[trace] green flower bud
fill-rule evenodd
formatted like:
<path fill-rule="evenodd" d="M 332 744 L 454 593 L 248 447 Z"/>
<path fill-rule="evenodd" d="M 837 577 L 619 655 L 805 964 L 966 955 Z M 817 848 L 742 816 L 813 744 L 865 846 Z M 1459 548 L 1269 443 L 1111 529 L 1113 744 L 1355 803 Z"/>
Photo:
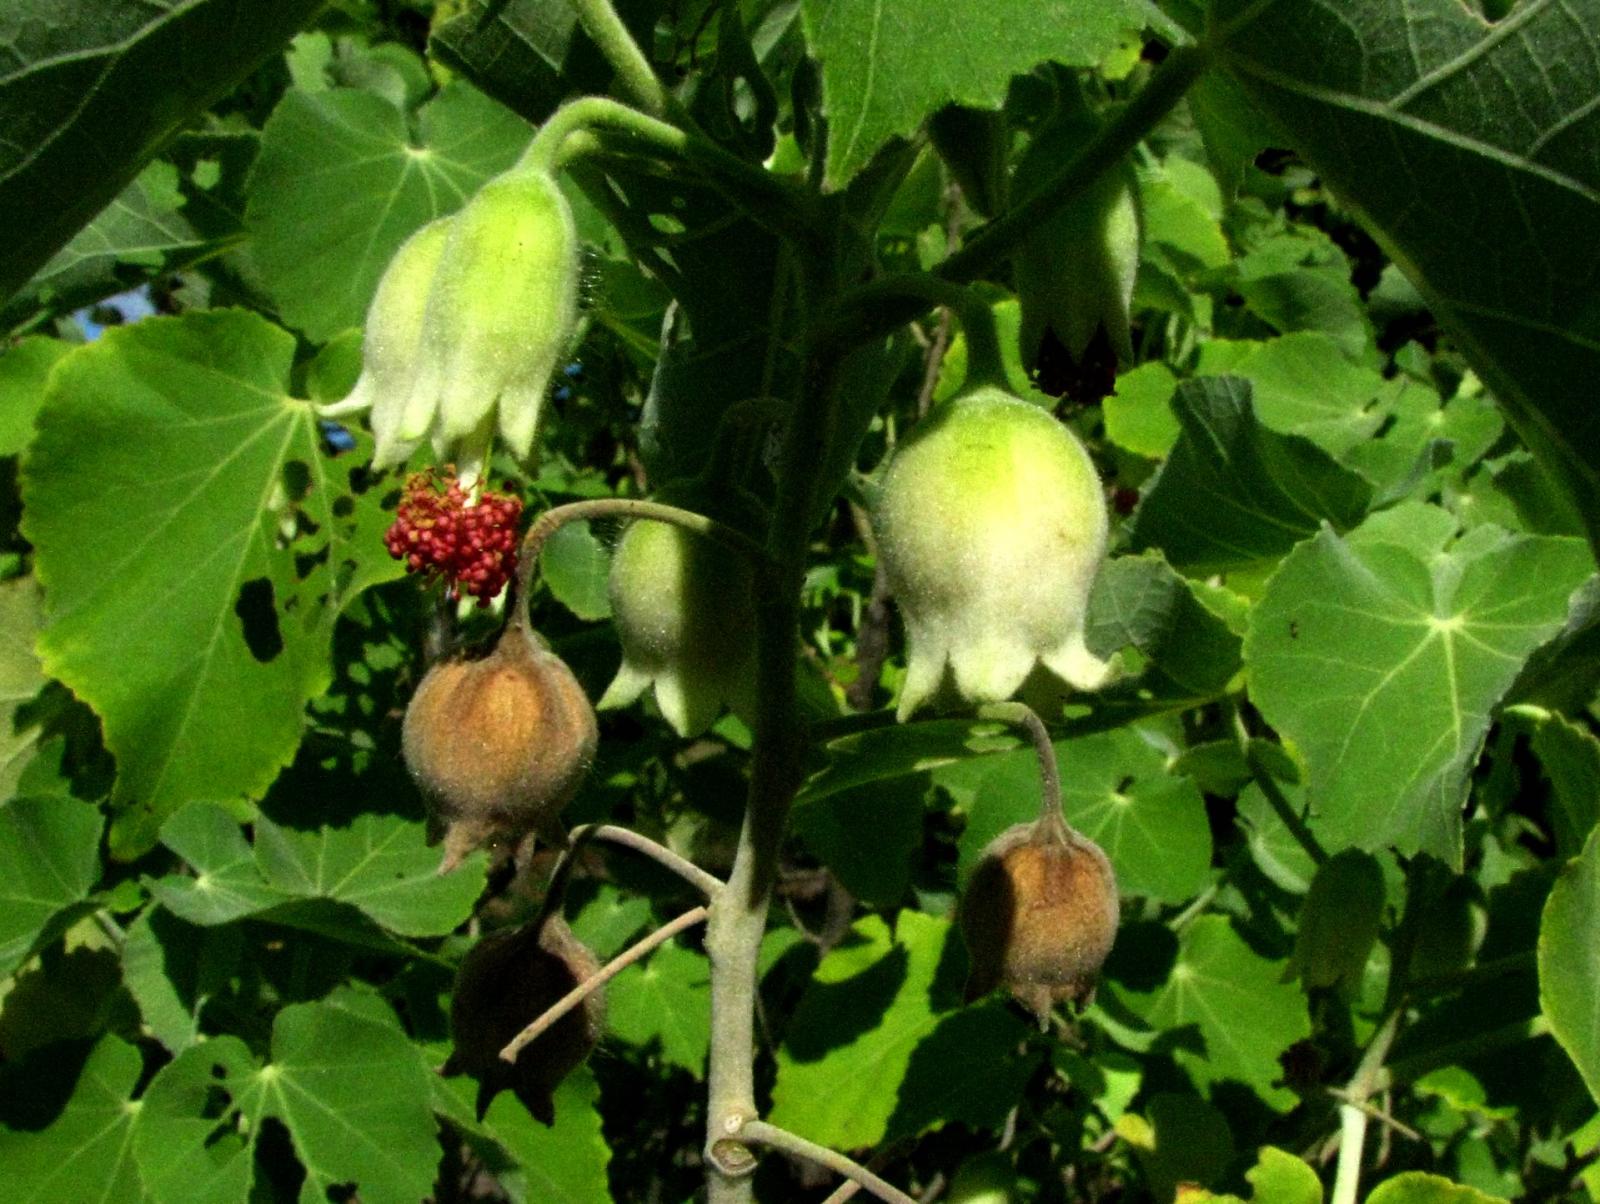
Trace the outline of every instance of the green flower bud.
<path fill-rule="evenodd" d="M 754 714 L 754 654 L 755 636 L 753 571 L 744 558 L 680 527 L 655 521 L 635 521 L 624 534 L 613 558 L 609 580 L 610 605 L 623 651 L 623 665 L 597 706 L 602 710 L 630 705 L 651 685 L 661 713 L 680 735 L 693 735 L 706 729 L 726 705 L 747 718 Z"/>
<path fill-rule="evenodd" d="M 987 386 L 950 401 L 930 415 L 893 454 L 874 509 L 874 524 L 889 585 L 901 608 L 908 632 L 909 666 L 898 709 L 902 721 L 929 701 L 993 702 L 1010 698 L 1040 665 L 1071 687 L 1093 690 L 1106 682 L 1112 667 L 1092 654 L 1084 642 L 1084 625 L 1091 586 L 1105 555 L 1108 521 L 1102 486 L 1090 458 L 1078 440 L 1045 410 Z"/>
<path fill-rule="evenodd" d="M 540 171 L 520 171 L 491 181 L 452 219 L 428 298 L 411 386 L 397 437 L 403 443 L 430 437 L 440 459 L 448 459 L 457 445 L 467 448 L 468 474 L 485 453 L 495 429 L 519 459 L 530 452 L 550 381 L 575 327 L 579 277 L 578 242 L 570 207 L 553 178 Z"/>
<path fill-rule="evenodd" d="M 1141 224 L 1134 173 L 1126 163 L 1110 170 L 1032 231 L 1014 257 L 1015 282 L 1022 308 L 1021 347 L 1024 363 L 1031 366 L 1036 360 L 1047 328 L 1052 329 L 1075 365 L 1084 362 L 1099 331 L 1103 331 L 1110 353 L 1124 366 L 1131 364 L 1130 310 L 1140 256 Z M 1018 167 L 1018 180 L 1037 180 L 1066 161 L 1092 130 L 1077 121 L 1040 133 Z"/>
<path fill-rule="evenodd" d="M 415 367 L 431 285 L 449 235 L 449 219 L 439 219 L 424 226 L 411 235 L 392 258 L 380 282 L 368 310 L 363 342 L 363 369 L 352 392 L 342 402 L 322 409 L 324 416 L 332 417 L 369 410 L 376 443 L 374 467 L 385 468 L 404 462 L 414 448 L 415 440 L 404 442 L 399 435 L 415 375 Z"/>

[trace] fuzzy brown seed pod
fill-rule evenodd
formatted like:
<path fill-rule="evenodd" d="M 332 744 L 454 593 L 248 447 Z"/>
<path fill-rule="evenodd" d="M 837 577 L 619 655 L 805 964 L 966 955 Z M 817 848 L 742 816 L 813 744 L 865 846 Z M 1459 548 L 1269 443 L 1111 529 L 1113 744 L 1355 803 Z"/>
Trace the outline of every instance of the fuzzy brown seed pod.
<path fill-rule="evenodd" d="M 1083 1005 L 1092 998 L 1099 972 L 1114 943 L 1119 917 L 1118 891 L 1111 866 L 1101 848 L 1054 815 L 1011 827 L 989 844 L 969 881 L 960 905 L 960 922 L 971 965 L 966 994 L 969 1001 L 1002 986 L 1044 1021 L 1055 1004 L 1068 1000 Z"/>
<path fill-rule="evenodd" d="M 562 1080 L 585 1060 L 603 1033 L 605 995 L 598 988 L 521 1051 L 513 1065 L 502 1060 L 498 1052 L 530 1023 L 580 983 L 598 971 L 600 965 L 558 914 L 553 914 L 542 921 L 484 937 L 467 955 L 459 970 L 451 1002 L 450 1019 L 454 1049 L 444 1068 L 444 1074 L 467 1073 L 479 1081 L 477 1112 L 480 1121 L 497 1093 L 510 1088 L 533 1116 L 548 1126 L 554 1123 L 552 1093 Z"/>
<path fill-rule="evenodd" d="M 594 709 L 565 662 L 513 624 L 487 656 L 441 662 L 426 673 L 406 712 L 403 729 L 404 759 L 446 831 L 443 871 L 455 865 L 473 849 L 491 843 L 514 843 L 533 830 L 560 844 L 558 814 L 577 789 L 592 760 L 598 738 Z"/>

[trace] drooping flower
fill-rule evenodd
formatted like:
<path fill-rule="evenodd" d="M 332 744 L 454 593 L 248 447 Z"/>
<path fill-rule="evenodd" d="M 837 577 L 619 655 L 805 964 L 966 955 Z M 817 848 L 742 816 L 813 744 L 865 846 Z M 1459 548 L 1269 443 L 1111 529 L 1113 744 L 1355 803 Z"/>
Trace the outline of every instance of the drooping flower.
<path fill-rule="evenodd" d="M 1072 433 L 1044 410 L 993 387 L 984 387 L 952 400 L 928 417 L 893 454 L 874 508 L 874 525 L 888 581 L 904 615 L 908 636 L 908 670 L 897 712 L 902 720 L 929 702 L 989 703 L 1011 697 L 1040 665 L 1069 686 L 1089 690 L 1104 684 L 1113 668 L 1089 651 L 1083 631 L 1090 591 L 1105 554 L 1108 522 L 1102 486 L 1088 454 Z"/>
<path fill-rule="evenodd" d="M 429 440 L 439 461 L 454 461 L 466 486 L 475 484 L 497 432 L 518 459 L 529 455 L 551 379 L 576 325 L 579 273 L 577 236 L 569 206 L 554 179 L 543 171 L 522 168 L 487 183 L 457 215 L 429 223 L 404 243 L 386 270 L 368 312 L 361 377 L 347 399 L 321 411 L 331 418 L 370 409 L 375 442 L 374 468 L 402 464 L 423 440 Z"/>
<path fill-rule="evenodd" d="M 754 712 L 754 590 L 752 569 L 744 558 L 678 526 L 652 521 L 636 521 L 625 532 L 613 558 L 609 581 L 610 604 L 623 651 L 623 664 L 597 706 L 602 710 L 630 705 L 650 687 L 663 716 L 681 736 L 705 731 L 727 705 L 747 719 Z"/>

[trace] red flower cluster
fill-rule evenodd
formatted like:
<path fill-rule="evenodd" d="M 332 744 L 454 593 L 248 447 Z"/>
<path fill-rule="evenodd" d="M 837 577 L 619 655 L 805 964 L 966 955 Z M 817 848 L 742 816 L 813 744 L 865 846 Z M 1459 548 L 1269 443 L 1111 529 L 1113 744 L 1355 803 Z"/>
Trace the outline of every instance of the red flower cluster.
<path fill-rule="evenodd" d="M 452 471 L 440 477 L 431 471 L 412 474 L 407 480 L 394 522 L 385 535 L 385 545 L 392 556 L 406 561 L 407 571 L 442 576 L 452 599 L 462 592 L 477 598 L 483 607 L 504 587 L 514 569 L 522 502 L 516 497 L 485 490 L 473 504 Z"/>

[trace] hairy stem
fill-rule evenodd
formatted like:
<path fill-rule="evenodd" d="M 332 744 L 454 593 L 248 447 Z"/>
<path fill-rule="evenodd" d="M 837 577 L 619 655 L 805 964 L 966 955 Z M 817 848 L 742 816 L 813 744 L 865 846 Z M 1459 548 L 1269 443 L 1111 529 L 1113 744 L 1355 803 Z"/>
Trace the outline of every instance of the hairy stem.
<path fill-rule="evenodd" d="M 795 650 L 800 638 L 800 600 L 820 466 L 826 463 L 835 423 L 837 358 L 810 344 L 801 397 L 791 409 L 780 457 L 777 492 L 766 547 L 772 568 L 757 607 L 757 682 L 759 703 L 754 732 L 749 796 L 734 863 L 725 888 L 712 904 L 705 944 L 711 960 L 712 1036 L 709 1062 L 706 1158 L 708 1204 L 750 1204 L 754 1160 L 737 1135 L 756 1115 L 754 1072 L 757 963 L 789 810 L 803 775 L 804 732 L 796 698 Z M 834 291 L 831 254 L 812 257 L 801 262 L 806 301 L 812 314 Z"/>
<path fill-rule="evenodd" d="M 714 899 L 724 886 L 722 881 L 672 850 L 649 838 L 628 828 L 604 824 L 581 826 L 573 831 L 570 838 L 574 843 L 586 839 L 602 840 L 634 850 L 654 860 L 698 889 L 709 899 Z"/>
<path fill-rule="evenodd" d="M 1063 811 L 1059 767 L 1054 745 L 1044 723 L 1033 709 L 1020 702 L 1003 702 L 983 705 L 977 711 L 979 718 L 999 720 L 1020 728 L 1031 739 L 1039 765 L 1042 791 L 1039 818 L 1040 826 L 1057 831 L 1064 837 L 1071 827 L 1066 823 Z"/>
<path fill-rule="evenodd" d="M 500 1058 L 513 1063 L 522 1049 L 582 1002 L 585 998 L 623 970 L 681 932 L 699 923 L 707 917 L 708 907 L 697 906 L 657 929 L 614 958 L 594 974 L 580 983 L 517 1034 L 500 1052 Z"/>
<path fill-rule="evenodd" d="M 1341 1137 L 1335 1180 L 1330 1204 L 1355 1204 L 1359 1185 L 1366 1127 L 1368 1118 L 1364 1105 L 1379 1089 L 1379 1081 L 1384 1062 L 1398 1032 L 1402 1010 L 1394 1008 L 1367 1047 L 1356 1072 L 1344 1092 L 1345 1102 L 1340 1103 Z"/>
<path fill-rule="evenodd" d="M 748 1142 L 779 1150 L 803 1158 L 837 1173 L 858 1184 L 878 1199 L 889 1204 L 916 1204 L 912 1197 L 890 1185 L 880 1177 L 844 1155 L 803 1138 L 786 1130 L 761 1121 L 751 1121 L 744 1126 L 738 1135 Z"/>
<path fill-rule="evenodd" d="M 739 554 L 749 557 L 759 566 L 766 562 L 766 553 L 761 544 L 734 528 L 695 512 L 657 502 L 623 498 L 602 498 L 571 503 L 551 508 L 537 518 L 523 538 L 519 553 L 518 597 L 528 598 L 534 568 L 548 539 L 566 523 L 583 520 L 613 518 L 645 519 L 669 523 L 710 539 Z"/>
<path fill-rule="evenodd" d="M 641 108 L 654 115 L 665 115 L 672 106 L 672 99 L 639 46 L 627 29 L 609 0 L 570 0 L 582 27 L 614 70 L 622 87 Z"/>
<path fill-rule="evenodd" d="M 1294 806 L 1283 792 L 1254 749 L 1252 739 L 1238 706 L 1232 706 L 1233 725 L 1240 752 L 1253 780 L 1262 792 L 1275 814 L 1315 864 L 1319 866 L 1328 860 L 1328 855 Z"/>
<path fill-rule="evenodd" d="M 1197 45 L 1174 48 L 1141 91 L 1104 126 L 1028 200 L 977 230 L 964 247 L 934 268 L 936 277 L 959 284 L 975 280 L 1016 251 L 1035 228 L 1059 209 L 1079 197 L 1137 146 L 1180 100 L 1207 68 L 1207 51 Z M 834 324 L 852 346 L 876 340 L 924 313 L 931 303 L 921 290 L 886 294 L 880 285 L 867 285 L 842 298 Z"/>

